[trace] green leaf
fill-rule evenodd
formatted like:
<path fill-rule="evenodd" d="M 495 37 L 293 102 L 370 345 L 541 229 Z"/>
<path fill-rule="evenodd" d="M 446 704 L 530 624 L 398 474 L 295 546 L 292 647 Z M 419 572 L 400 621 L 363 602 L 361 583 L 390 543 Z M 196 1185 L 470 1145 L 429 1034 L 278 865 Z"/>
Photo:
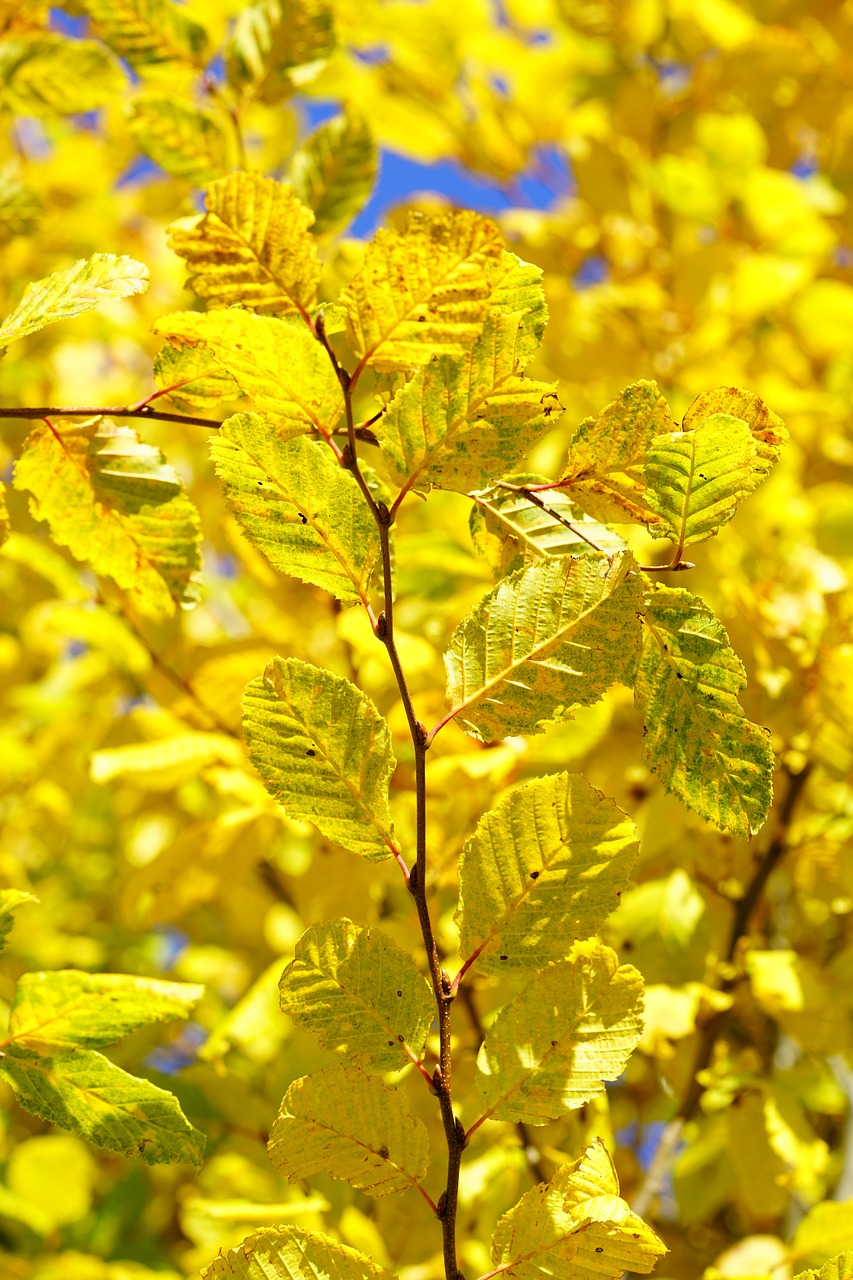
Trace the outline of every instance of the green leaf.
<path fill-rule="evenodd" d="M 194 413 L 201 409 L 208 410 L 214 409 L 224 401 L 239 400 L 241 391 L 230 375 L 222 370 L 213 350 L 206 346 L 177 346 L 166 342 L 155 357 L 153 367 L 154 380 L 160 390 L 168 393 L 170 401 L 183 412 Z"/>
<path fill-rule="evenodd" d="M 170 315 L 157 322 L 154 329 L 179 344 L 205 342 L 221 369 L 230 375 L 263 416 L 272 420 L 281 439 L 316 431 L 328 439 L 345 412 L 341 387 L 326 353 L 304 324 L 258 316 L 236 309 L 205 314 L 183 312 Z"/>
<path fill-rule="evenodd" d="M 125 74 L 117 60 L 97 41 L 76 38 L 69 39 L 56 34 L 43 32 L 0 41 L 0 103 L 16 114 L 35 116 L 67 115 L 97 110 L 121 95 L 126 86 Z"/>
<path fill-rule="evenodd" d="M 0 243 L 7 243 L 17 236 L 26 235 L 33 231 L 40 221 L 44 211 L 42 203 L 38 196 L 12 172 L 7 169 L 0 171 Z"/>
<path fill-rule="evenodd" d="M 782 447 L 788 442 L 789 434 L 782 420 L 772 412 L 758 395 L 745 389 L 733 387 L 722 387 L 701 394 L 692 402 L 683 419 L 683 431 L 692 431 L 698 428 L 709 418 L 717 414 L 724 414 L 745 421 L 749 427 L 756 447 L 757 459 L 755 466 L 765 475 L 780 457 Z"/>
<path fill-rule="evenodd" d="M 300 202 L 291 188 L 255 173 L 236 171 L 210 185 L 206 193 L 206 214 L 177 221 L 170 226 L 170 246 L 190 266 L 189 287 L 212 307 L 226 307 L 236 303 L 250 310 L 280 316 L 306 311 L 315 304 L 320 265 L 316 244 L 308 229 L 314 220 L 313 213 Z"/>
<path fill-rule="evenodd" d="M 120 56 L 136 68 L 147 68 L 160 63 L 183 62 L 201 67 L 208 58 L 209 42 L 206 30 L 179 5 L 169 0 L 82 0 L 83 7 L 91 17 L 96 34 Z"/>
<path fill-rule="evenodd" d="M 495 808 L 483 816 L 465 846 L 459 866 L 460 896 L 456 919 L 460 929 L 462 955 L 467 958 L 477 953 L 481 972 L 494 973 L 512 969 L 540 969 L 549 963 L 565 959 L 574 942 L 596 933 L 626 890 L 637 853 L 637 832 L 629 817 L 579 775 L 565 773 L 520 784 L 509 791 Z"/>
<path fill-rule="evenodd" d="M 548 316 L 542 269 L 505 250 L 485 263 L 485 269 L 490 285 L 489 312 L 522 314 L 522 320 L 516 344 L 516 354 L 520 368 L 526 365 L 541 343 Z"/>
<path fill-rule="evenodd" d="M 19 906 L 27 902 L 39 902 L 38 898 L 26 891 L 14 889 L 0 890 L 0 952 L 5 948 L 7 938 L 12 928 L 13 922 L 12 912 Z"/>
<path fill-rule="evenodd" d="M 373 567 L 381 548 L 376 524 L 353 476 L 340 467 L 328 447 L 300 436 L 284 441 L 267 421 L 255 414 L 240 414 L 228 419 L 210 443 L 211 455 L 227 499 L 248 537 L 264 554 L 274 568 L 327 591 L 342 602 L 370 604 L 368 592 Z"/>
<path fill-rule="evenodd" d="M 296 945 L 295 957 L 282 974 L 280 986 L 282 1010 L 301 1026 L 317 1034 L 321 1046 L 346 1057 L 362 1069 L 380 1073 L 401 1068 L 422 1054 L 435 1009 L 431 990 L 412 957 L 376 928 L 363 928 L 344 918 L 320 923 L 309 928 Z"/>
<path fill-rule="evenodd" d="M 128 108 L 129 129 L 141 151 L 168 173 L 200 186 L 219 177 L 229 168 L 230 140 L 225 127 L 213 113 L 177 100 L 165 94 L 147 93 L 134 98 Z"/>
<path fill-rule="evenodd" d="M 644 496 L 646 451 L 655 437 L 671 430 L 673 425 L 670 411 L 655 382 L 642 380 L 627 388 L 595 417 L 585 418 L 574 434 L 562 483 L 574 501 L 596 519 L 606 522 L 648 522 L 650 509 Z"/>
<path fill-rule="evenodd" d="M 73 970 L 25 973 L 18 982 L 8 1028 L 9 1041 L 17 1041 L 22 1048 L 48 1054 L 64 1051 L 74 1046 L 93 1049 L 112 1043 L 140 1027 L 162 1020 L 187 1017 L 203 994 L 203 987 L 120 974 L 91 974 Z"/>
<path fill-rule="evenodd" d="M 497 258 L 501 250 L 498 230 L 492 222 L 470 211 L 456 211 L 435 217 L 413 212 L 404 235 L 381 228 L 367 249 L 363 268 L 345 288 L 340 297 L 348 312 L 347 338 L 360 366 L 370 364 L 378 371 L 402 371 L 431 361 L 434 355 L 459 356 L 477 340 L 485 323 L 491 286 L 487 272 L 488 260 Z"/>
<path fill-rule="evenodd" d="M 48 324 L 85 313 L 112 299 L 127 297 L 147 290 L 149 276 L 147 267 L 131 258 L 97 253 L 26 287 L 19 304 L 0 326 L 0 348 L 8 346 L 11 342 L 38 331 Z"/>
<path fill-rule="evenodd" d="M 377 176 L 378 158 L 376 144 L 365 118 L 349 110 L 320 125 L 293 155 L 288 176 L 298 197 L 315 215 L 314 234 L 326 233 L 343 230 L 368 201 Z"/>
<path fill-rule="evenodd" d="M 496 575 L 504 576 L 547 555 L 583 554 L 589 545 L 581 533 L 608 554 L 625 549 L 625 542 L 605 525 L 593 520 L 575 506 L 564 492 L 554 489 L 540 494 L 547 511 L 522 494 L 496 485 L 469 494 L 474 504 L 468 522 L 475 550 L 486 560 Z M 506 476 L 506 483 L 518 486 L 533 486 L 549 482 L 545 476 L 529 473 Z M 581 531 L 575 534 L 564 521 Z"/>
<path fill-rule="evenodd" d="M 128 1156 L 139 1154 L 147 1164 L 168 1163 L 200 1164 L 205 1144 L 205 1136 L 188 1124 L 175 1097 L 145 1080 L 130 1075 L 93 1050 L 71 1049 L 44 1057 L 13 1043 L 5 1047 L 0 1062 L 0 1076 L 12 1087 L 22 1108 L 59 1127 L 77 1132 L 96 1146 Z"/>
<path fill-rule="evenodd" d="M 388 783 L 395 766 L 388 726 L 368 697 L 347 680 L 294 658 L 276 658 L 267 666 L 265 675 L 247 685 L 243 701 L 243 725 L 248 753 L 270 792 L 292 817 L 311 820 L 328 839 L 373 861 L 396 852 L 388 798 Z"/>
<path fill-rule="evenodd" d="M 678 431 L 654 438 L 647 451 L 645 500 L 659 518 L 649 522 L 652 535 L 669 538 L 677 544 L 675 554 L 678 559 L 685 547 L 711 537 L 733 516 L 739 502 L 753 491 L 764 475 L 756 466 L 757 454 L 751 431 L 744 421 L 717 413 L 692 432 Z"/>
<path fill-rule="evenodd" d="M 495 310 L 487 318 L 482 335 L 462 358 L 440 357 L 424 365 L 397 393 L 375 428 L 381 443 L 384 460 L 396 484 L 425 491 L 433 485 L 463 492 L 509 470 L 559 419 L 562 410 L 554 384 L 526 379 L 519 370 L 518 343 L 524 316 Z"/>
<path fill-rule="evenodd" d="M 744 838 L 757 831 L 766 819 L 772 798 L 773 753 L 767 731 L 746 720 L 736 695 L 747 685 L 743 666 L 731 648 L 724 628 L 703 601 L 684 590 L 658 586 L 646 595 L 642 652 L 634 686 L 635 704 L 644 721 L 643 758 L 667 788 L 718 829 Z"/>
<path fill-rule="evenodd" d="M 605 1081 L 617 1079 L 635 1047 L 643 1026 L 643 982 L 640 973 L 630 965 L 620 967 L 615 952 L 599 944 L 590 944 L 575 959 L 544 968 L 512 1002 L 503 1008 L 489 1029 L 478 1056 L 477 1096 L 484 1110 L 492 1119 L 544 1125 L 603 1093 Z"/>
<path fill-rule="evenodd" d="M 391 1273 L 375 1265 L 367 1256 L 319 1233 L 288 1226 L 266 1228 L 245 1239 L 238 1247 L 218 1256 L 201 1274 L 203 1280 L 392 1280 Z"/>
<path fill-rule="evenodd" d="M 424 1123 L 412 1116 L 404 1094 L 346 1064 L 333 1064 L 318 1072 L 295 1081 L 287 1091 L 268 1143 L 269 1158 L 278 1172 L 292 1183 L 323 1171 L 335 1179 L 345 1179 L 355 1188 L 377 1197 L 398 1193 L 417 1185 L 426 1173 L 429 1161 L 429 1137 Z"/>
<path fill-rule="evenodd" d="M 600 1139 L 596 1139 L 577 1162 L 560 1165 L 549 1182 L 533 1188 L 499 1221 L 492 1240 L 491 1261 L 510 1280 L 540 1280 L 544 1275 L 556 1280 L 616 1280 L 623 1272 L 647 1274 L 666 1251 L 662 1241 L 619 1197 L 619 1186 L 612 1161 Z"/>
<path fill-rule="evenodd" d="M 242 7 L 238 12 L 232 36 L 225 52 L 228 81 L 241 95 L 257 97 L 266 104 L 277 104 L 315 78 L 322 69 L 335 47 L 333 9 L 330 0 L 260 0 L 255 4 Z"/>
<path fill-rule="evenodd" d="M 29 507 L 35 518 L 48 521 L 54 540 L 99 573 L 112 577 L 143 613 L 158 616 L 174 614 L 177 605 L 195 600 L 193 576 L 200 564 L 198 515 L 175 472 L 166 465 L 159 450 L 141 442 L 130 428 L 116 427 L 106 419 L 93 419 L 80 424 L 39 425 L 30 435 L 15 469 L 14 485 L 33 494 Z"/>
<path fill-rule="evenodd" d="M 825 1263 L 818 1269 L 810 1268 L 798 1273 L 794 1280 L 853 1280 L 853 1252 L 849 1251 L 841 1253 Z M 816 1206 L 816 1208 L 831 1208 L 827 1206 Z M 845 1241 L 849 1240 L 849 1231 Z"/>
<path fill-rule="evenodd" d="M 839 1266 L 839 1271 L 847 1273 L 844 1280 L 853 1280 L 853 1253 L 844 1254 L 840 1252 L 853 1240 L 853 1199 L 842 1201 L 826 1201 L 815 1205 L 809 1210 L 798 1224 L 791 1243 L 791 1251 L 797 1257 L 814 1261 L 833 1258 L 837 1254 L 841 1255 L 834 1260 Z M 819 1274 L 823 1280 L 824 1266 Z"/>
<path fill-rule="evenodd" d="M 572 707 L 593 704 L 614 681 L 626 680 L 636 661 L 641 589 L 629 552 L 608 559 L 594 555 L 550 558 L 517 571 L 498 584 L 457 628 L 446 656 L 448 719 L 457 714 L 465 731 L 486 741 L 520 733 L 537 733 L 547 724 L 570 718 Z"/>

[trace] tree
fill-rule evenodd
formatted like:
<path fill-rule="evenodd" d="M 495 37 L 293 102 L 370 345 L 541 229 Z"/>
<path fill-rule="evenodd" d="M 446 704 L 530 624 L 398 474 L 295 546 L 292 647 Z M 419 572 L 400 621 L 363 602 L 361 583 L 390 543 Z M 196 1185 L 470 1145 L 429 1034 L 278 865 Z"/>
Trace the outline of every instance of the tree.
<path fill-rule="evenodd" d="M 7 1022 L 0 1073 L 8 1094 L 0 1229 L 24 1276 L 226 1275 L 539 1274 L 618 1276 L 627 1269 L 673 1275 L 851 1275 L 848 880 L 851 663 L 849 449 L 842 418 L 849 362 L 845 134 L 834 116 L 851 29 L 837 6 L 647 5 L 350 5 L 322 0 L 183 6 L 166 0 L 84 1 L 63 11 L 0 5 L 1 102 L 9 124 L 0 200 L 7 269 L 1 328 L 4 446 L 14 460 L 3 507 L 3 926 Z M 431 161 L 451 157 L 511 192 L 499 220 L 426 197 L 409 199 L 371 238 L 345 234 L 371 194 L 381 148 Z M 576 188 L 544 209 L 522 206 L 534 180 L 559 187 L 569 161 Z M 342 109 L 306 135 L 299 112 L 330 99 Z"/>

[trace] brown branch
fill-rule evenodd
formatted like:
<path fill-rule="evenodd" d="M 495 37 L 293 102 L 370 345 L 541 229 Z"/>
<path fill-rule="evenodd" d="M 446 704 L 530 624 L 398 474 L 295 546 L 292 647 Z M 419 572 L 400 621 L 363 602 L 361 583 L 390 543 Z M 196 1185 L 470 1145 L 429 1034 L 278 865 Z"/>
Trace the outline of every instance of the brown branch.
<path fill-rule="evenodd" d="M 147 403 L 140 406 L 106 407 L 83 407 L 51 406 L 32 408 L 10 408 L 0 407 L 0 419 L 42 419 L 46 417 L 112 417 L 157 420 L 218 429 L 222 423 L 218 420 L 151 409 Z"/>

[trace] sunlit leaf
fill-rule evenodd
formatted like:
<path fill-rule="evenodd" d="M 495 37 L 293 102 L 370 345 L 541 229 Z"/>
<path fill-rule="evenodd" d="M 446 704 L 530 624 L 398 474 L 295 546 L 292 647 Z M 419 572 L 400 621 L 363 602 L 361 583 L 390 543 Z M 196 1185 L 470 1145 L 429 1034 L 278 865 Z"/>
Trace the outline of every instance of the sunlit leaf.
<path fill-rule="evenodd" d="M 224 125 L 210 112 L 165 95 L 148 93 L 134 98 L 129 107 L 128 122 L 130 130 L 140 149 L 152 160 L 168 173 L 199 186 L 218 178 L 229 166 L 230 141 Z"/>
<path fill-rule="evenodd" d="M 618 1078 L 639 1038 L 643 1019 L 643 983 L 640 973 L 630 965 L 620 966 L 615 951 L 597 944 L 586 953 L 543 969 L 498 1015 L 488 1031 L 478 1056 L 477 1094 L 482 1107 L 492 1119 L 539 1124 L 554 1120 L 604 1092 L 604 1082 Z"/>
<path fill-rule="evenodd" d="M 328 591 L 341 601 L 369 603 L 368 595 L 371 573 L 380 548 L 376 524 L 354 478 L 337 463 L 327 447 L 300 436 L 283 441 L 268 422 L 254 414 L 240 414 L 228 419 L 210 443 L 211 455 L 228 501 L 249 538 L 265 555 L 274 568 Z"/>
<path fill-rule="evenodd" d="M 118 54 L 133 66 L 146 68 L 154 64 L 178 61 L 202 65 L 209 49 L 206 30 L 179 5 L 170 0 L 82 0 L 83 7 L 92 19 L 96 34 Z"/>
<path fill-rule="evenodd" d="M 548 963 L 565 959 L 574 941 L 595 934 L 627 888 L 637 851 L 636 829 L 627 816 L 579 775 L 564 774 L 541 778 L 512 787 L 496 807 L 483 816 L 465 846 L 459 867 L 460 903 L 457 915 L 464 958 L 479 952 L 477 963 L 481 971 L 493 973 L 511 969 L 539 969 Z"/>
<path fill-rule="evenodd" d="M 103 302 L 143 292 L 147 289 L 149 276 L 147 267 L 131 258 L 97 253 L 26 287 L 18 305 L 0 326 L 0 349 L 11 342 L 38 331 L 48 324 L 82 314 L 97 307 Z"/>
<path fill-rule="evenodd" d="M 294 959 L 285 970 L 280 984 L 282 1010 L 302 1026 L 316 1034 L 322 1047 L 345 1056 L 363 1069 L 378 1072 L 399 1069 L 421 1055 L 434 1011 L 432 992 L 411 955 L 400 948 L 376 928 L 364 928 L 344 918 L 311 926 L 297 944 Z"/>
<path fill-rule="evenodd" d="M 10 535 L 11 529 L 6 501 L 6 494 L 5 485 L 0 480 L 0 547 L 4 544 Z"/>
<path fill-rule="evenodd" d="M 288 175 L 296 193 L 304 205 L 313 210 L 315 217 L 313 230 L 317 234 L 343 230 L 368 200 L 376 179 L 378 163 L 377 148 L 369 127 L 363 117 L 350 111 L 320 125 L 293 156 Z"/>
<path fill-rule="evenodd" d="M 827 1241 L 840 1239 L 844 1245 L 849 1241 L 851 1228 L 849 1201 L 844 1205 L 828 1202 L 815 1206 L 803 1221 L 808 1224 L 801 1239 L 799 1227 L 794 1238 L 794 1246 L 799 1257 L 807 1250 L 803 1247 L 815 1226 Z M 845 1251 L 830 1259 L 819 1268 L 809 1268 L 798 1273 L 794 1280 L 853 1280 L 853 1251 Z M 833 1235 L 832 1225 L 842 1226 L 842 1235 Z M 827 1252 L 817 1240 L 814 1252 Z"/>
<path fill-rule="evenodd" d="M 0 952 L 5 947 L 8 936 L 13 926 L 13 919 L 12 912 L 19 906 L 28 902 L 39 902 L 35 896 L 23 890 L 9 889 L 0 890 Z"/>
<path fill-rule="evenodd" d="M 428 1165 L 428 1134 L 423 1122 L 412 1115 L 403 1093 L 349 1066 L 334 1064 L 292 1083 L 286 1094 L 268 1142 L 269 1157 L 278 1172 L 292 1182 L 323 1172 L 373 1196 L 384 1196 L 407 1190 L 422 1180 Z"/>
<path fill-rule="evenodd" d="M 263 677 L 249 683 L 243 699 L 243 723 L 248 754 L 270 791 L 292 817 L 309 819 L 331 840 L 374 861 L 395 850 L 388 798 L 388 783 L 395 766 L 388 727 L 368 697 L 347 680 L 294 658 L 276 658 L 269 664 Z"/>
<path fill-rule="evenodd" d="M 315 78 L 322 69 L 335 47 L 333 9 L 330 0 L 261 0 L 239 9 L 231 38 L 225 52 L 228 81 L 240 94 L 256 97 L 268 104 L 278 103 Z"/>
<path fill-rule="evenodd" d="M 155 357 L 153 367 L 154 380 L 160 390 L 168 393 L 170 401 L 178 408 L 189 413 L 213 409 L 224 401 L 232 401 L 240 398 L 241 392 L 231 376 L 222 370 L 212 349 L 206 346 L 176 346 L 166 342 Z"/>
<path fill-rule="evenodd" d="M 33 231 L 43 215 L 43 205 L 36 193 L 27 186 L 11 171 L 4 169 L 0 171 L 0 243 L 5 243 L 17 236 L 25 235 Z"/>
<path fill-rule="evenodd" d="M 610 560 L 596 555 L 548 558 L 511 574 L 489 593 L 455 632 L 446 656 L 448 704 L 466 731 L 487 741 L 511 734 L 540 732 L 548 723 L 569 718 L 573 707 L 594 703 L 613 682 L 626 679 L 636 660 L 639 631 L 640 586 L 629 553 L 621 553 Z"/>
<path fill-rule="evenodd" d="M 124 72 L 116 59 L 97 40 L 70 39 L 46 31 L 34 33 L 0 42 L 0 100 L 16 113 L 36 116 L 67 115 L 97 110 L 122 93 L 126 82 Z"/>
<path fill-rule="evenodd" d="M 774 759 L 767 731 L 746 720 L 737 696 L 747 683 L 743 666 L 730 647 L 724 628 L 701 600 L 684 590 L 659 586 L 646 596 L 641 658 L 634 685 L 635 703 L 644 721 L 643 757 L 669 790 L 719 829 L 744 838 L 759 829 L 765 820 L 771 803 Z"/>
<path fill-rule="evenodd" d="M 332 1280 L 391 1280 L 391 1273 L 376 1265 L 365 1255 L 319 1233 L 288 1226 L 265 1228 L 247 1238 L 237 1247 L 219 1255 L 202 1273 L 202 1280 Z"/>
<path fill-rule="evenodd" d="M 93 752 L 89 770 L 93 781 L 101 785 L 122 778 L 145 790 L 168 791 L 198 775 L 204 767 L 216 763 L 236 765 L 241 763 L 243 756 L 239 742 L 224 734 L 196 731 L 187 731 L 150 742 L 130 743 Z"/>
<path fill-rule="evenodd" d="M 193 576 L 199 565 L 199 518 L 174 471 L 166 465 L 158 449 L 142 443 L 130 428 L 116 427 L 104 418 L 76 424 L 40 425 L 31 433 L 15 469 L 14 487 L 30 491 L 32 515 L 49 523 L 54 540 L 99 572 L 115 579 L 145 614 L 174 614 L 177 605 L 195 600 Z"/>
<path fill-rule="evenodd" d="M 205 195 L 206 213 L 174 222 L 170 229 L 170 246 L 187 262 L 190 272 L 189 287 L 211 307 L 226 307 L 235 303 L 251 310 L 279 316 L 300 312 L 304 314 L 315 302 L 320 266 L 316 245 L 309 231 L 314 214 L 298 200 L 292 188 L 255 173 L 236 171 L 210 185 Z"/>
<path fill-rule="evenodd" d="M 738 387 L 721 387 L 701 394 L 693 401 L 684 416 L 683 431 L 693 431 L 709 418 L 717 414 L 725 414 L 746 422 L 750 429 L 756 448 L 757 459 L 755 466 L 763 473 L 769 472 L 789 438 L 789 434 L 781 418 L 771 411 L 761 398 L 753 392 Z"/>

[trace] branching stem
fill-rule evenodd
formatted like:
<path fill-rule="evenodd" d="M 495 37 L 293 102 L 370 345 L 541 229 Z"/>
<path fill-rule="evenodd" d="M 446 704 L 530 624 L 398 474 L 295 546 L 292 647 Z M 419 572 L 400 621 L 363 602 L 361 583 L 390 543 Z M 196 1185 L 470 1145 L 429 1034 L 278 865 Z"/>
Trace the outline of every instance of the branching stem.
<path fill-rule="evenodd" d="M 152 409 L 146 401 L 139 405 L 118 407 L 80 407 L 54 406 L 31 408 L 14 408 L 0 407 L 0 419 L 42 419 L 46 417 L 89 417 L 106 416 L 124 418 L 148 419 L 202 426 L 212 429 L 217 429 L 222 425 L 219 420 Z"/>

